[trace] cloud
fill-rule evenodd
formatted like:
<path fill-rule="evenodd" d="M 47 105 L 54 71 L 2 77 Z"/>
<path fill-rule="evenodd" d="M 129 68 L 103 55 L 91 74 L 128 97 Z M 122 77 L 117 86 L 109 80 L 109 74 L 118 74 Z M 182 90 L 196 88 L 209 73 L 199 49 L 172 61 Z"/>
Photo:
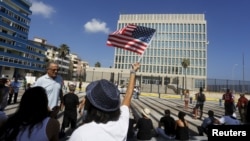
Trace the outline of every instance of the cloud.
<path fill-rule="evenodd" d="M 52 6 L 47 5 L 44 3 L 40 1 L 35 0 L 31 0 L 32 4 L 31 8 L 29 9 L 32 11 L 32 15 L 41 15 L 46 18 L 50 18 L 52 14 L 56 12 Z"/>
<path fill-rule="evenodd" d="M 104 22 L 100 21 L 96 19 L 91 19 L 93 20 L 89 21 L 85 24 L 84 23 L 84 28 L 86 32 L 95 33 L 100 32 L 109 33 L 110 31 L 108 27 L 105 26 L 108 25 Z"/>

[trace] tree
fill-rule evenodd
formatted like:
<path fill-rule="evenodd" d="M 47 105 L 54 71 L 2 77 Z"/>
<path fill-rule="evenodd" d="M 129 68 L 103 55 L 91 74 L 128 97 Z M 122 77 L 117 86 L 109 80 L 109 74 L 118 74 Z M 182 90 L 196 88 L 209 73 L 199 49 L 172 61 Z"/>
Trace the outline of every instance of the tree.
<path fill-rule="evenodd" d="M 184 58 L 181 63 L 182 66 L 185 70 L 185 89 L 187 89 L 187 81 L 186 77 L 187 69 L 190 64 L 190 60 L 185 58 Z"/>
<path fill-rule="evenodd" d="M 95 65 L 95 67 L 101 67 L 101 63 L 100 62 L 96 62 Z"/>
<path fill-rule="evenodd" d="M 60 46 L 58 50 L 59 54 L 59 56 L 61 59 L 61 63 L 60 63 L 62 66 L 63 62 L 63 61 L 68 54 L 69 56 L 70 51 L 69 47 L 67 46 L 69 45 L 63 44 L 61 45 Z"/>

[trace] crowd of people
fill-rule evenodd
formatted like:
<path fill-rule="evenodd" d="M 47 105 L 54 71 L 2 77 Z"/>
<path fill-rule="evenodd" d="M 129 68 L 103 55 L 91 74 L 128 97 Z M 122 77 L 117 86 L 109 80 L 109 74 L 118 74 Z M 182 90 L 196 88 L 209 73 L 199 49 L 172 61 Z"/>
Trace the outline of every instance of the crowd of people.
<path fill-rule="evenodd" d="M 185 111 L 179 111 L 176 120 L 169 109 L 164 110 L 164 114 L 159 120 L 158 127 L 154 127 L 151 117 L 151 112 L 149 108 L 145 107 L 141 109 L 141 114 L 138 119 L 131 117 L 130 108 L 131 100 L 135 94 L 135 77 L 136 71 L 140 68 L 140 64 L 136 63 L 132 65 L 129 81 L 126 93 L 122 99 L 117 86 L 108 80 L 103 79 L 91 82 L 86 88 L 86 96 L 80 101 L 78 97 L 75 93 L 76 88 L 76 84 L 71 82 L 68 84 L 69 90 L 66 94 L 62 92 L 63 82 L 62 76 L 58 75 L 59 65 L 54 62 L 48 62 L 47 71 L 43 76 L 39 77 L 34 85 L 25 90 L 21 98 L 18 109 L 14 114 L 7 116 L 4 111 L 6 106 L 12 102 L 12 98 L 14 95 L 13 103 L 16 103 L 20 85 L 16 77 L 12 83 L 6 78 L 0 78 L 0 140 L 7 141 L 17 140 L 20 141 L 56 141 L 65 136 L 65 128 L 71 127 L 71 135 L 68 141 L 89 140 L 110 140 L 108 141 L 126 140 L 130 141 L 135 140 L 150 140 L 154 137 L 161 137 L 166 139 L 189 140 L 189 122 L 185 118 L 189 108 L 190 97 L 189 90 L 184 91 L 184 106 Z M 201 87 L 195 97 L 195 105 L 192 110 L 194 120 L 198 119 L 202 120 L 202 124 L 196 127 L 200 135 L 207 134 L 209 125 L 219 124 L 230 125 L 239 125 L 243 123 L 249 123 L 250 106 L 249 101 L 242 93 L 237 101 L 229 88 L 223 96 L 225 110 L 224 117 L 216 118 L 212 110 L 207 111 L 208 117 L 203 118 L 203 108 L 206 101 L 206 96 Z M 61 126 L 58 120 L 58 112 L 63 110 L 63 120 Z M 77 118 L 78 112 L 82 117 L 82 124 L 77 127 Z M 235 117 L 236 108 L 239 111 L 241 121 Z"/>

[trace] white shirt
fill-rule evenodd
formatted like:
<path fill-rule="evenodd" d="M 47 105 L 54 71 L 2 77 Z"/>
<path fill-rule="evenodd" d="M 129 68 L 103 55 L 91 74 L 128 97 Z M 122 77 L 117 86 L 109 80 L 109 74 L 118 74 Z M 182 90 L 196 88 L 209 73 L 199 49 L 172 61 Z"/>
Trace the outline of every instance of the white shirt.
<path fill-rule="evenodd" d="M 128 131 L 129 119 L 129 108 L 126 106 L 124 105 L 120 107 L 121 113 L 120 117 L 119 117 L 118 121 L 110 121 L 105 124 L 99 123 L 101 124 L 98 124 L 94 122 L 87 123 L 81 126 L 74 131 L 71 136 L 69 140 L 70 141 L 126 141 L 127 131 Z"/>
<path fill-rule="evenodd" d="M 51 109 L 56 106 L 58 105 L 58 103 L 60 91 L 62 87 L 62 83 L 63 81 L 61 77 L 59 76 L 58 76 L 54 79 L 53 79 L 46 74 L 37 79 L 36 84 L 35 82 L 34 86 L 40 86 L 46 89 L 46 91 L 48 99 L 48 105 L 50 109 Z"/>

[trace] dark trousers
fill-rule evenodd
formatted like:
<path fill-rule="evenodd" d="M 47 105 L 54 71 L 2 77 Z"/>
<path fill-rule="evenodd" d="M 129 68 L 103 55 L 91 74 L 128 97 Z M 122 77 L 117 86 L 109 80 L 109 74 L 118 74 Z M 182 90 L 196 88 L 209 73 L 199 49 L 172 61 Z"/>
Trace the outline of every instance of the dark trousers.
<path fill-rule="evenodd" d="M 11 104 L 12 98 L 14 94 L 14 103 L 17 103 L 18 92 L 16 93 L 9 94 L 8 103 L 9 104 Z"/>
<path fill-rule="evenodd" d="M 228 111 L 235 111 L 235 106 L 233 102 L 226 102 L 224 103 L 225 115 L 229 115 L 227 114 L 231 112 Z"/>

